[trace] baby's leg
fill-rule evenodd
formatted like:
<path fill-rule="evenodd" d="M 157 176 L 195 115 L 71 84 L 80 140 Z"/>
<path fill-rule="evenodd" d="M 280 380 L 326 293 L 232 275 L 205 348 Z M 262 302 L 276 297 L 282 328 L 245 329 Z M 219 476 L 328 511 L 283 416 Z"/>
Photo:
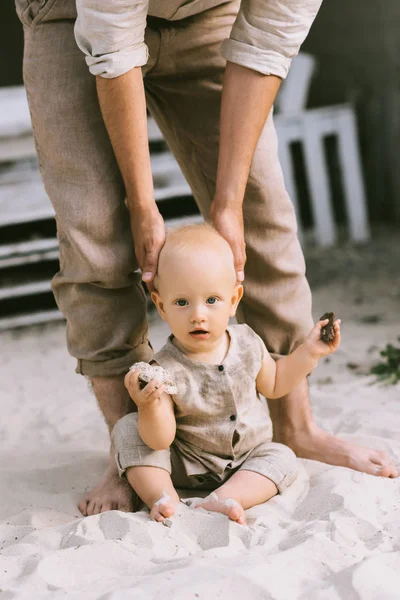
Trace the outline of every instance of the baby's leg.
<path fill-rule="evenodd" d="M 267 501 L 278 493 L 276 485 L 268 478 L 255 472 L 247 471 L 243 468 L 238 471 L 226 482 L 219 488 L 202 501 L 196 503 L 196 508 L 203 508 L 211 511 L 220 512 L 228 516 L 231 520 L 235 521 L 239 524 L 245 524 L 244 510 Z"/>
<path fill-rule="evenodd" d="M 173 485 L 170 474 L 162 468 L 150 466 L 129 467 L 126 471 L 127 479 L 134 490 L 141 499 L 150 508 L 150 518 L 160 522 L 169 517 L 173 516 L 176 507 L 179 502 L 179 497 Z"/>
<path fill-rule="evenodd" d="M 180 500 L 173 486 L 170 474 L 171 470 L 170 449 L 160 450 L 154 450 L 148 447 L 139 436 L 137 424 L 138 418 L 138 413 L 130 413 L 118 421 L 112 432 L 112 439 L 115 450 L 115 455 L 118 471 L 121 477 L 125 474 L 131 486 L 144 503 L 150 508 L 150 517 L 158 521 L 162 521 L 167 517 L 171 517 L 174 513 L 176 505 Z"/>
<path fill-rule="evenodd" d="M 215 492 L 196 506 L 226 514 L 229 518 L 241 524 L 245 523 L 244 510 L 267 501 L 278 493 L 282 493 L 296 478 L 298 473 L 298 463 L 295 455 L 291 449 L 284 445 L 272 442 L 266 442 L 259 445 L 244 462 L 239 470 Z"/>

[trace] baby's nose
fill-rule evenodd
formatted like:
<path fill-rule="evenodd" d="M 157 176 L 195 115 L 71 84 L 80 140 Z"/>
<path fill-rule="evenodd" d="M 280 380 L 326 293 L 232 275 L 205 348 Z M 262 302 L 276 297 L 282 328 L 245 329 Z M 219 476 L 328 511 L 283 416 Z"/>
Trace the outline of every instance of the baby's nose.
<path fill-rule="evenodd" d="M 194 323 L 200 323 L 205 321 L 205 318 L 204 311 L 199 307 L 193 310 L 191 317 L 191 321 Z"/>

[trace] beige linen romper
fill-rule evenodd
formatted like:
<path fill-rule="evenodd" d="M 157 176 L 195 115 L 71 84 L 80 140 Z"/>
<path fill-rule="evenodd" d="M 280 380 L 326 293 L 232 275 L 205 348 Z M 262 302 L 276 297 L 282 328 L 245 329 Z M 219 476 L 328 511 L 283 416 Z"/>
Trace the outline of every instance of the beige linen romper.
<path fill-rule="evenodd" d="M 155 451 L 148 447 L 140 438 L 137 425 L 137 413 L 128 414 L 117 422 L 112 433 L 119 473 L 123 475 L 129 466 L 150 466 L 162 468 L 169 472 L 176 487 L 214 489 L 218 487 L 239 469 L 253 471 L 273 480 L 280 493 L 295 480 L 298 472 L 297 458 L 288 446 L 272 442 L 272 425 L 266 404 L 260 397 L 256 389 L 256 381 L 266 349 L 261 339 L 248 325 L 230 325 L 227 329 L 230 339 L 229 350 L 222 364 L 218 365 L 195 361 L 187 357 L 173 344 L 171 335 L 164 347 L 155 356 L 153 361 L 168 370 L 175 382 L 178 390 L 172 397 L 175 404 L 176 438 L 169 449 Z"/>

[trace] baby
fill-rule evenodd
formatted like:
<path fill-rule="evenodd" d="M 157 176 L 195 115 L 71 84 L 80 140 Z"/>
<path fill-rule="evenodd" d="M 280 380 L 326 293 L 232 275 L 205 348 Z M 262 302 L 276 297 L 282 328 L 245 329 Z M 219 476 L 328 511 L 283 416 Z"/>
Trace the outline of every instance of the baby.
<path fill-rule="evenodd" d="M 230 246 L 210 225 L 191 225 L 169 233 L 160 255 L 155 290 L 151 295 L 160 315 L 168 324 L 172 332 L 166 344 L 154 357 L 152 363 L 168 371 L 170 382 L 151 380 L 144 388 L 139 379 L 140 369 L 133 369 L 126 375 L 125 384 L 139 412 L 126 415 L 116 425 L 112 434 L 120 476 L 126 476 L 131 486 L 150 510 L 150 518 L 161 521 L 173 515 L 179 500 L 175 487 L 213 491 L 210 495 L 196 503 L 196 507 L 223 513 L 239 524 L 245 524 L 244 510 L 267 501 L 292 483 L 298 474 L 297 458 L 292 450 L 281 444 L 272 442 L 272 427 L 266 404 L 259 395 L 271 399 L 285 396 L 304 379 L 317 364 L 318 359 L 335 351 L 340 343 L 340 320 L 334 323 L 334 340 L 325 344 L 320 338 L 322 328 L 328 320 L 318 322 L 303 343 L 289 355 L 274 361 L 260 337 L 247 325 L 229 325 L 243 294 L 243 286 L 236 281 L 233 257 Z M 172 381 L 176 387 L 167 387 Z"/>

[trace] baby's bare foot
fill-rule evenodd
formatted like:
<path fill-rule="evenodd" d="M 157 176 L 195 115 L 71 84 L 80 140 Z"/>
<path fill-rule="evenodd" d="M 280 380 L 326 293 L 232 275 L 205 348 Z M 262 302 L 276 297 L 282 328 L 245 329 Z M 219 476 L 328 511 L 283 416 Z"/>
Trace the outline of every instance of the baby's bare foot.
<path fill-rule="evenodd" d="M 163 491 L 160 498 L 154 503 L 151 509 L 150 514 L 150 518 L 156 521 L 161 522 L 170 517 L 174 515 L 176 507 L 179 502 L 179 498 L 176 493 L 176 497 L 170 497 L 167 493 Z"/>
<path fill-rule="evenodd" d="M 238 502 L 232 499 L 220 499 L 217 494 L 214 492 L 202 500 L 198 501 L 190 505 L 195 508 L 202 508 L 210 511 L 222 513 L 228 516 L 231 520 L 236 522 L 239 524 L 245 524 L 244 510 Z"/>

